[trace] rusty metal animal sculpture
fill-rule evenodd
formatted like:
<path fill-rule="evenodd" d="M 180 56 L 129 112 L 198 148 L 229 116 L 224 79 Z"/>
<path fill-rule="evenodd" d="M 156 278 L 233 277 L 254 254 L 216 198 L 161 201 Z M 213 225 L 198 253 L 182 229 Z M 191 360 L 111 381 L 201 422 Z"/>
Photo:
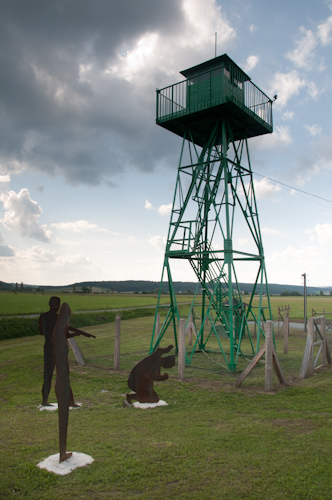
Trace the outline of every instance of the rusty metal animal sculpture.
<path fill-rule="evenodd" d="M 131 372 L 128 379 L 128 386 L 135 394 L 126 394 L 127 401 L 130 405 L 133 399 L 141 403 L 156 403 L 160 400 L 153 388 L 153 381 L 166 381 L 169 377 L 167 373 L 160 375 L 160 368 L 172 368 L 175 364 L 175 356 L 173 355 L 162 357 L 162 355 L 169 352 L 174 346 L 170 345 L 166 348 L 159 348 L 153 353 L 138 363 Z"/>

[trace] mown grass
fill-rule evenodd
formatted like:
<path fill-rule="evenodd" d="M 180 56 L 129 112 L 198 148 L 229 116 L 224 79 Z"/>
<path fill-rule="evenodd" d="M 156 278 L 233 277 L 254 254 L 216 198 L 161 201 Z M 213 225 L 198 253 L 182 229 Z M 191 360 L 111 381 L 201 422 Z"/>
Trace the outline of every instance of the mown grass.
<path fill-rule="evenodd" d="M 70 306 L 72 312 L 93 311 L 100 311 L 113 309 L 134 308 L 152 306 L 157 304 L 157 295 L 133 294 L 84 294 L 60 293 L 55 295 L 61 299 L 61 303 L 66 301 Z M 0 315 L 14 315 L 39 314 L 48 310 L 50 297 L 56 294 L 44 293 L 18 293 L 0 292 Z M 185 295 L 181 295 L 177 298 L 179 302 L 190 302 L 191 298 Z M 165 304 L 169 303 L 169 296 L 161 296 L 161 303 Z"/>
<path fill-rule="evenodd" d="M 113 372 L 113 352 L 114 324 L 85 327 L 87 331 L 96 335 L 96 339 L 78 338 L 78 343 L 86 359 L 85 366 L 79 367 L 70 351 L 71 384 L 76 400 L 83 403 L 82 409 L 70 411 L 68 449 L 89 454 L 95 459 L 94 463 L 62 477 L 39 469 L 35 464 L 58 451 L 57 413 L 39 412 L 37 406 L 40 402 L 43 370 L 43 342 L 39 336 L 0 342 L 1 408 L 0 499 L 58 500 L 72 496 L 76 499 L 190 499 L 315 500 L 332 498 L 331 472 L 332 462 L 330 447 L 332 436 L 330 395 L 332 372 L 329 367 L 309 379 L 302 380 L 298 377 L 306 339 L 305 332 L 291 331 L 288 354 L 283 354 L 283 337 L 276 337 L 279 359 L 289 384 L 287 388 L 281 387 L 274 376 L 274 391 L 268 395 L 264 391 L 264 364 L 260 363 L 238 389 L 234 389 L 235 372 L 201 370 L 205 355 L 196 354 L 191 367 L 186 368 L 185 381 L 179 383 L 175 367 L 169 371 L 170 380 L 154 385 L 160 397 L 168 402 L 169 406 L 144 411 L 121 407 L 127 388 L 127 379 L 131 368 L 148 353 L 153 317 L 121 321 L 121 363 L 119 372 Z M 50 401 L 56 401 L 53 387 Z M 169 337 L 164 339 L 165 345 L 173 340 Z"/>
<path fill-rule="evenodd" d="M 67 302 L 70 306 L 73 313 L 87 311 L 100 311 L 114 309 L 146 307 L 156 306 L 157 302 L 157 295 L 133 294 L 87 294 L 59 293 L 58 295 L 62 302 Z M 0 292 L 0 316 L 35 314 L 39 314 L 48 310 L 48 305 L 49 299 L 52 294 L 48 293 L 43 294 L 39 293 L 34 294 L 24 293 L 18 293 Z M 304 301 L 303 297 L 291 297 L 271 296 L 271 306 L 274 321 L 278 318 L 278 307 L 290 306 L 290 317 L 296 319 L 303 319 L 304 315 Z M 332 313 L 332 296 L 308 296 L 307 301 L 307 312 L 310 317 L 313 308 L 316 312 L 322 312 L 324 311 Z M 192 296 L 178 294 L 177 300 L 180 305 L 192 302 Z M 169 304 L 169 296 L 164 294 L 161 298 L 161 305 Z M 263 307 L 267 307 L 268 304 L 267 297 L 263 297 Z M 254 299 L 254 305 L 257 306 L 259 300 L 257 296 Z M 243 296 L 244 303 L 249 300 L 248 296 Z"/>

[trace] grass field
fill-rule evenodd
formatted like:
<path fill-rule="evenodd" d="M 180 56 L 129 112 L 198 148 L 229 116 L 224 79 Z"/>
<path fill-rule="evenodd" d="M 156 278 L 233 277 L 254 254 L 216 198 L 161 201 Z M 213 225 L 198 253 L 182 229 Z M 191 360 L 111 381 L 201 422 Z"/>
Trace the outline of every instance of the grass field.
<path fill-rule="evenodd" d="M 68 302 L 71 308 L 72 312 L 88 311 L 155 306 L 157 303 L 157 295 L 133 294 L 81 294 L 63 293 L 58 295 L 62 302 Z M 11 315 L 38 314 L 48 310 L 48 302 L 51 294 L 37 294 L 0 292 L 0 316 Z M 272 313 L 275 320 L 278 318 L 278 307 L 290 306 L 290 317 L 296 319 L 303 319 L 304 315 L 304 301 L 303 297 L 288 297 L 272 296 L 271 301 Z M 307 299 L 307 312 L 310 317 L 312 309 L 318 312 L 326 311 L 332 313 L 332 297 L 328 296 L 309 296 Z M 182 295 L 178 295 L 177 300 L 180 305 L 184 303 L 190 303 L 193 296 Z M 161 304 L 169 304 L 169 296 L 165 295 L 161 297 Z M 266 296 L 263 299 L 263 306 L 266 308 L 268 304 Z M 258 298 L 254 298 L 254 304 L 258 305 Z M 246 296 L 244 296 L 242 301 L 246 302 Z"/>
<path fill-rule="evenodd" d="M 120 371 L 113 372 L 113 353 L 114 323 L 85 328 L 97 339 L 78 338 L 78 342 L 86 359 L 86 366 L 78 366 L 70 352 L 71 384 L 76 401 L 82 402 L 83 408 L 71 411 L 69 419 L 68 450 L 83 452 L 96 459 L 90 466 L 76 470 L 67 476 L 58 476 L 38 468 L 37 463 L 58 451 L 58 413 L 40 412 L 37 407 L 41 400 L 43 365 L 43 342 L 39 336 L 0 341 L 1 406 L 0 411 L 1 438 L 0 469 L 0 499 L 57 500 L 67 498 L 100 500 L 109 499 L 178 499 L 325 500 L 332 499 L 332 457 L 331 453 L 332 431 L 331 394 L 332 370 L 328 367 L 310 378 L 300 381 L 299 374 L 307 335 L 300 331 L 291 331 L 288 354 L 283 354 L 283 338 L 276 337 L 278 356 L 289 387 L 281 387 L 274 375 L 272 394 L 264 393 L 264 364 L 260 363 L 238 389 L 233 388 L 236 374 L 218 370 L 218 365 L 201 354 L 196 354 L 191 367 L 186 367 L 185 382 L 178 382 L 176 367 L 169 370 L 170 380 L 154 384 L 156 391 L 170 405 L 152 410 L 142 410 L 121 407 L 127 388 L 127 379 L 131 368 L 148 353 L 153 317 L 123 321 L 121 325 L 121 356 Z M 52 387 L 51 402 L 56 400 Z M 165 345 L 173 339 L 164 338 Z"/>
<path fill-rule="evenodd" d="M 111 309 L 132 308 L 154 306 L 157 304 L 157 296 L 153 295 L 137 294 L 85 294 L 61 293 L 56 295 L 61 299 L 61 303 L 66 301 L 70 306 L 72 312 L 107 310 Z M 52 294 L 37 294 L 0 292 L 0 315 L 41 314 L 49 309 L 48 303 Z M 178 297 L 179 303 L 188 302 L 193 298 L 184 295 Z M 161 299 L 162 304 L 169 303 L 169 297 L 164 295 Z"/>

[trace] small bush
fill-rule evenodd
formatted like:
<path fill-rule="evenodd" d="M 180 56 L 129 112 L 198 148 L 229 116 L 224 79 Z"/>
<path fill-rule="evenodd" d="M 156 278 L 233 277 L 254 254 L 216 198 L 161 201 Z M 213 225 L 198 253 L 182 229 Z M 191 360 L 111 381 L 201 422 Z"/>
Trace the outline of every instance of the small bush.
<path fill-rule="evenodd" d="M 24 318 L 16 317 L 8 318 L 2 317 L 0 320 L 0 340 L 15 338 L 37 335 L 39 333 L 38 324 L 38 318 Z"/>
<path fill-rule="evenodd" d="M 79 328 L 114 322 L 117 314 L 120 314 L 122 320 L 131 319 L 142 317 L 150 316 L 155 314 L 155 308 L 140 308 L 138 309 L 134 309 L 118 311 L 114 311 L 98 313 L 78 313 L 72 315 L 70 324 L 74 327 Z M 38 317 L 31 318 L 13 317 L 9 318 L 1 317 L 0 322 L 0 340 L 10 339 L 37 335 L 39 334 L 38 321 Z"/>

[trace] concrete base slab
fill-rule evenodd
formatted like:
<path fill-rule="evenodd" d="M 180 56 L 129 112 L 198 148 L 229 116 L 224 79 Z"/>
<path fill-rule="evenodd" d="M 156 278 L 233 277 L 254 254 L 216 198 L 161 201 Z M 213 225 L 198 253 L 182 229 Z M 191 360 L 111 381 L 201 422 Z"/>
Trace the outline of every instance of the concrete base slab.
<path fill-rule="evenodd" d="M 136 408 L 144 409 L 153 408 L 160 406 L 166 406 L 169 404 L 162 400 L 160 400 L 156 403 L 143 403 L 137 402 L 133 403 L 133 406 Z"/>
<path fill-rule="evenodd" d="M 61 475 L 66 475 L 70 473 L 77 468 L 85 466 L 91 464 L 94 460 L 92 457 L 83 453 L 72 452 L 72 456 L 63 462 L 59 463 L 59 453 L 50 456 L 41 462 L 36 465 L 41 469 L 45 469 L 56 474 Z"/>
<path fill-rule="evenodd" d="M 46 406 L 40 405 L 38 407 L 40 411 L 56 411 L 58 408 L 58 403 L 50 403 L 50 404 Z M 82 403 L 76 403 L 77 406 L 75 407 L 69 407 L 69 409 L 76 409 L 82 407 Z"/>

